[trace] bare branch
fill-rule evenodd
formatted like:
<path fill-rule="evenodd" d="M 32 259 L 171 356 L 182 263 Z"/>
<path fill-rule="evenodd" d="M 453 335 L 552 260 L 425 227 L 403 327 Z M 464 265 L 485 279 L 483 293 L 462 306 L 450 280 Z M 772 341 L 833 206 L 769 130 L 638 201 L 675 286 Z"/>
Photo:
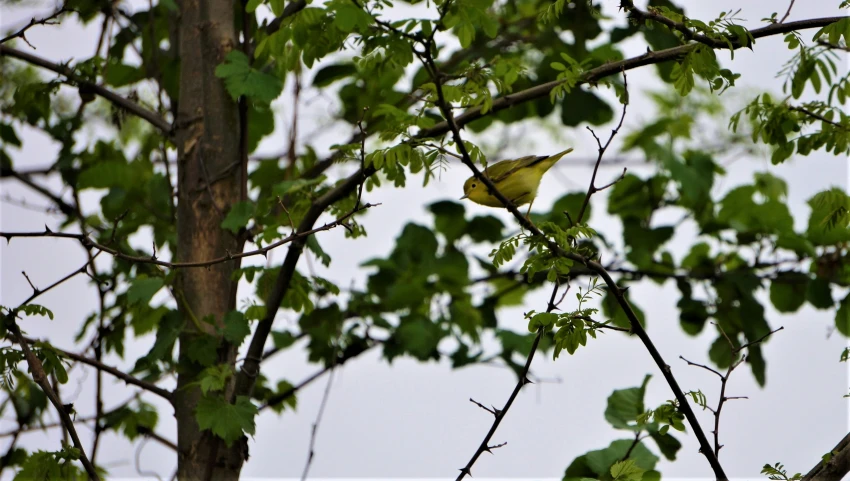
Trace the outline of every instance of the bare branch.
<path fill-rule="evenodd" d="M 587 128 L 592 134 L 598 146 L 598 155 L 587 192 L 580 209 L 575 223 L 580 225 L 590 199 L 594 194 L 611 186 L 623 179 L 626 173 L 625 167 L 623 173 L 618 179 L 602 187 L 597 187 L 595 184 L 598 169 L 605 153 L 614 138 L 622 127 L 626 114 L 628 103 L 628 86 L 626 73 L 623 70 L 623 87 L 624 91 L 623 98 L 623 106 L 621 116 L 619 122 L 612 132 L 604 146 L 601 143 L 595 132 L 588 126 Z"/>
<path fill-rule="evenodd" d="M 15 38 L 20 38 L 32 48 L 36 49 L 27 39 L 25 33 L 31 28 L 38 25 L 56 25 L 58 22 L 53 21 L 64 13 L 71 11 L 64 5 L 48 16 L 41 19 L 31 18 L 28 24 L 13 33 L 8 35 L 0 40 L 0 45 Z"/>
<path fill-rule="evenodd" d="M 795 2 L 795 0 L 791 0 L 786 12 L 782 18 L 779 22 L 780 23 L 784 23 L 785 21 L 789 16 L 791 12 Z"/>

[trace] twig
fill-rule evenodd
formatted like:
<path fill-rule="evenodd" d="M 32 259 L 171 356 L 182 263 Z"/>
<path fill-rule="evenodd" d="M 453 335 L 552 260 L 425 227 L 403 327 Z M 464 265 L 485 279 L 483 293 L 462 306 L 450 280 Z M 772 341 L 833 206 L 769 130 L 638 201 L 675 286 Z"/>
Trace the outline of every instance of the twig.
<path fill-rule="evenodd" d="M 787 10 L 783 17 L 782 18 L 779 22 L 780 23 L 784 23 L 785 21 L 789 16 L 794 5 L 795 1 L 796 0 L 791 0 Z"/>
<path fill-rule="evenodd" d="M 597 187 L 595 184 L 597 172 L 606 151 L 614 138 L 622 127 L 627 110 L 628 102 L 628 86 L 626 73 L 623 70 L 623 87 L 625 92 L 623 96 L 623 106 L 621 116 L 617 125 L 612 131 L 607 141 L 603 147 L 600 140 L 594 131 L 588 126 L 587 128 L 591 133 L 596 141 L 598 148 L 598 156 L 593 171 L 590 183 L 585 197 L 583 201 L 576 220 L 576 224 L 580 224 L 582 220 L 591 197 L 596 193 L 612 186 L 624 178 L 626 171 L 625 167 L 621 176 L 612 182 L 602 187 Z"/>
<path fill-rule="evenodd" d="M 712 432 L 714 439 L 714 446 L 713 451 L 715 456 L 719 456 L 719 451 L 724 446 L 719 443 L 719 435 L 720 417 L 723 406 L 727 400 L 742 399 L 747 399 L 747 396 L 726 396 L 726 389 L 728 380 L 731 374 L 739 365 L 745 361 L 746 356 L 737 359 L 739 353 L 745 349 L 762 342 L 771 335 L 785 328 L 783 326 L 771 331 L 755 340 L 736 348 L 732 340 L 726 333 L 718 323 L 711 323 L 715 325 L 729 344 L 732 356 L 732 361 L 727 369 L 725 375 L 712 368 L 705 365 L 692 362 L 680 355 L 679 357 L 689 365 L 702 368 L 718 376 L 721 381 L 721 388 L 717 407 L 713 409 L 707 406 L 714 416 L 714 429 Z"/>
<path fill-rule="evenodd" d="M 492 408 L 487 408 L 487 407 L 471 398 L 468 400 L 481 408 L 482 409 L 490 413 L 495 416 L 498 416 L 498 411 L 495 407 L 491 409 Z"/>
<path fill-rule="evenodd" d="M 609 76 L 648 65 L 663 63 L 680 58 L 694 48 L 694 43 L 656 51 L 650 51 L 638 56 L 615 62 L 608 63 L 585 72 L 577 82 L 576 87 L 581 84 L 590 83 Z M 474 107 L 455 117 L 455 123 L 459 126 L 465 125 L 473 121 L 526 102 L 548 96 L 552 90 L 562 84 L 563 80 L 555 80 L 520 91 L 495 98 L 485 113 L 482 113 L 482 107 Z M 774 24 L 749 31 L 754 39 L 787 33 L 791 31 L 823 27 L 848 17 L 839 16 L 804 20 L 779 24 Z M 444 121 L 421 131 L 416 137 L 420 139 L 443 135 L 451 131 L 448 121 Z M 745 46 L 735 41 L 731 41 L 732 48 L 737 49 Z M 725 44 L 715 47 L 719 49 L 728 49 L 729 45 Z"/>
<path fill-rule="evenodd" d="M 71 11 L 63 3 L 63 6 L 50 15 L 41 19 L 31 18 L 30 22 L 19 30 L 0 39 L 0 45 L 15 38 L 20 38 L 32 48 L 36 49 L 27 39 L 24 32 L 37 25 L 55 25 L 59 23 L 52 21 L 64 13 Z"/>
<path fill-rule="evenodd" d="M 301 476 L 301 481 L 306 481 L 314 456 L 314 451 L 317 432 L 320 423 L 328 400 L 333 380 L 335 366 L 331 366 L 330 375 L 324 391 L 322 399 L 316 419 L 312 425 L 311 431 L 311 435 L 307 460 Z"/>
<path fill-rule="evenodd" d="M 272 396 L 262 405 L 258 409 L 259 411 L 276 406 L 284 402 L 300 390 L 319 378 L 326 373 L 332 371 L 330 366 L 322 369 L 314 373 L 298 384 L 285 391 Z M 379 345 L 378 342 L 356 353 L 345 354 L 335 363 L 339 367 L 349 360 Z"/>
<path fill-rule="evenodd" d="M 637 431 L 639 432 L 635 433 L 635 438 L 623 457 L 622 457 L 620 461 L 624 461 L 628 459 L 630 456 L 635 447 L 640 443 L 641 439 L 640 435 L 642 431 Z"/>
<path fill-rule="evenodd" d="M 822 115 L 811 111 L 802 107 L 792 106 L 788 110 L 799 112 L 825 123 L 829 124 L 846 131 L 850 130 L 848 126 L 828 119 Z"/>

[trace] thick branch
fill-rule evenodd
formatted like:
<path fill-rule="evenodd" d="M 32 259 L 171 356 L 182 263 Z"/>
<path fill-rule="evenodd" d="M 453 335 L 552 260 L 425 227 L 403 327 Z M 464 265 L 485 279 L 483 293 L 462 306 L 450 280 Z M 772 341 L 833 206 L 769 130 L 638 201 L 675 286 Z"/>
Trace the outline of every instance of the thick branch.
<path fill-rule="evenodd" d="M 802 479 L 802 481 L 837 481 L 843 479 L 846 474 L 850 471 L 850 432 L 830 451 L 831 456 L 828 461 L 819 461 Z"/>
<path fill-rule="evenodd" d="M 51 62 L 43 58 L 0 44 L 0 57 L 7 56 L 50 70 L 64 76 L 71 82 L 86 90 L 101 96 L 115 105 L 147 121 L 167 135 L 171 134 L 172 126 L 157 114 L 126 98 L 108 89 L 84 79 L 78 75 L 69 67 Z"/>
<path fill-rule="evenodd" d="M 266 315 L 258 324 L 245 357 L 246 358 L 236 379 L 236 385 L 233 392 L 234 396 L 249 395 L 253 389 L 261 360 L 265 343 L 270 333 L 275 316 L 288 289 L 307 239 L 314 223 L 330 205 L 344 198 L 355 191 L 359 185 L 363 183 L 368 176 L 372 175 L 376 170 L 370 166 L 359 170 L 336 187 L 315 201 L 304 216 L 296 232 L 296 237 L 289 245 L 288 251 L 277 277 L 275 284 L 266 301 Z M 357 210 L 356 206 L 352 213 Z"/>

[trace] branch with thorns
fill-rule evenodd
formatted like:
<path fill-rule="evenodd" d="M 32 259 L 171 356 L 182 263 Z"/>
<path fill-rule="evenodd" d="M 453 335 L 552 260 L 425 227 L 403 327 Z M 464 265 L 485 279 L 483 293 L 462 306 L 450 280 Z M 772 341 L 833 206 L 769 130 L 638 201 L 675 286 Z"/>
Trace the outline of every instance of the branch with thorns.
<path fill-rule="evenodd" d="M 719 451 L 724 446 L 719 443 L 719 432 L 721 411 L 725 402 L 729 400 L 744 399 L 748 398 L 745 396 L 726 396 L 726 387 L 730 376 L 735 369 L 746 360 L 746 355 L 742 356 L 738 359 L 738 355 L 745 349 L 761 343 L 774 333 L 784 329 L 784 325 L 771 331 L 755 340 L 739 347 L 736 347 L 732 340 L 719 324 L 712 322 L 718 329 L 722 335 L 727 341 L 730 347 L 732 357 L 732 361 L 725 374 L 720 373 L 719 371 L 706 365 L 693 362 L 680 355 L 679 358 L 686 362 L 690 366 L 698 367 L 714 374 L 720 378 L 721 382 L 721 389 L 716 409 L 706 405 L 701 406 L 710 411 L 713 415 L 715 420 L 713 433 L 714 441 L 714 446 L 713 450 L 715 457 L 719 456 Z"/>

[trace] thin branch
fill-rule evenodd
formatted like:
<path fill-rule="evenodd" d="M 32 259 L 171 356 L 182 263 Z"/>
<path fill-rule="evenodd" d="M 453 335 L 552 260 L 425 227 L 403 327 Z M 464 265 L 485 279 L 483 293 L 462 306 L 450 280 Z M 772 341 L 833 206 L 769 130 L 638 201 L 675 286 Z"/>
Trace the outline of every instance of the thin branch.
<path fill-rule="evenodd" d="M 250 395 L 257 377 L 265 343 L 270 333 L 275 316 L 288 289 L 308 237 L 315 232 L 313 225 L 329 206 L 351 194 L 375 171 L 371 165 L 368 169 L 361 169 L 313 202 L 302 219 L 297 231 L 291 235 L 292 239 L 274 285 L 266 301 L 266 315 L 259 322 L 249 345 L 244 361 L 236 378 L 235 387 L 232 393 L 232 399 L 239 395 Z M 355 205 L 353 209 L 336 223 L 341 224 L 345 220 L 372 203 L 363 205 Z"/>
<path fill-rule="evenodd" d="M 319 378 L 332 370 L 331 365 L 314 373 L 298 384 L 285 391 L 272 396 L 262 405 L 257 409 L 260 411 L 277 406 L 284 402 L 294 395 L 300 390 Z M 381 344 L 376 343 L 356 353 L 345 354 L 336 361 L 336 365 L 340 366 L 349 360 Z"/>
<path fill-rule="evenodd" d="M 310 441 L 309 445 L 308 458 L 304 467 L 301 478 L 301 481 L 306 481 L 314 457 L 315 451 L 314 451 L 317 432 L 326 407 L 333 381 L 334 369 L 335 366 L 332 366 L 329 378 L 325 388 L 316 419 L 312 425 Z"/>
<path fill-rule="evenodd" d="M 327 223 L 320 227 L 304 231 L 296 232 L 280 240 L 259 249 L 235 254 L 231 254 L 208 260 L 192 262 L 171 262 L 159 260 L 154 256 L 134 256 L 123 253 L 118 250 L 96 242 L 84 234 L 46 231 L 42 232 L 0 232 L 0 236 L 9 239 L 17 237 L 47 237 L 75 239 L 85 246 L 94 248 L 126 261 L 136 263 L 152 264 L 172 269 L 205 267 L 237 259 L 260 255 L 265 255 L 270 251 L 281 246 L 316 233 L 332 229 L 343 224 L 353 215 L 359 212 L 382 204 L 374 204 L 368 203 L 362 205 L 356 210 L 350 212 L 332 222 Z"/>
<path fill-rule="evenodd" d="M 94 359 L 83 356 L 78 354 L 53 347 L 61 356 L 93 367 L 99 371 L 106 372 L 124 381 L 125 383 L 136 386 L 159 396 L 171 402 L 172 398 L 172 393 L 149 382 L 134 377 L 114 367 L 105 364 Z M 29 344 L 35 344 L 38 340 L 23 336 L 22 339 Z"/>
<path fill-rule="evenodd" d="M 786 12 L 782 18 L 779 22 L 780 23 L 784 23 L 785 21 L 789 16 L 795 3 L 795 0 L 791 0 Z"/>
<path fill-rule="evenodd" d="M 31 48 L 36 49 L 27 39 L 25 33 L 31 28 L 38 25 L 56 25 L 59 23 L 52 21 L 64 13 L 71 11 L 64 3 L 63 6 L 48 16 L 41 19 L 31 18 L 30 22 L 15 32 L 6 36 L 0 40 L 0 45 L 15 38 L 20 38 L 30 46 Z"/>
<path fill-rule="evenodd" d="M 79 76 L 69 67 L 51 62 L 43 58 L 0 44 L 0 57 L 7 56 L 53 71 L 65 77 L 74 84 L 78 85 L 80 89 L 94 93 L 104 98 L 119 107 L 147 121 L 167 135 L 171 135 L 172 126 L 157 114 L 126 98 L 106 88 L 91 82 Z"/>
<path fill-rule="evenodd" d="M 634 18 L 640 22 L 650 20 L 664 25 L 671 29 L 680 32 L 688 40 L 695 41 L 709 46 L 713 48 L 721 48 L 728 45 L 725 43 L 732 40 L 726 36 L 724 40 L 719 40 L 693 31 L 684 24 L 673 20 L 665 16 L 653 11 L 646 11 L 638 9 L 631 0 L 621 0 L 621 8 L 625 9 Z"/>
<path fill-rule="evenodd" d="M 692 362 L 680 355 L 679 358 L 687 363 L 688 365 L 702 368 L 706 370 L 715 374 L 722 379 L 724 379 L 724 375 L 709 366 Z"/>
<path fill-rule="evenodd" d="M 57 207 L 61 213 L 67 216 L 73 216 L 76 211 L 76 207 L 71 205 L 62 199 L 60 196 L 53 193 L 46 188 L 36 183 L 26 174 L 18 172 L 6 166 L 0 167 L 0 177 L 11 177 L 16 179 L 28 187 L 52 201 Z"/>
<path fill-rule="evenodd" d="M 4 324 L 14 337 L 22 349 L 34 381 L 44 392 L 46 396 L 57 411 L 64 427 L 70 435 L 74 445 L 80 452 L 80 460 L 90 478 L 99 481 L 99 476 L 94 466 L 86 455 L 85 450 L 77 434 L 73 421 L 65 408 L 50 385 L 41 362 L 30 349 L 28 344 L 24 339 L 16 322 L 14 312 L 4 316 Z"/>
<path fill-rule="evenodd" d="M 576 220 L 576 224 L 580 224 L 582 220 L 591 197 L 596 193 L 610 187 L 624 178 L 626 171 L 624 167 L 623 174 L 616 180 L 602 187 L 597 187 L 595 183 L 598 170 L 605 153 L 614 138 L 622 127 L 626 115 L 628 103 L 628 86 L 626 73 L 623 70 L 623 87 L 624 91 L 623 98 L 623 106 L 621 116 L 619 122 L 612 132 L 604 146 L 602 145 L 600 140 L 595 133 L 589 126 L 587 127 L 596 141 L 598 148 L 598 156 L 593 171 L 590 183 L 585 197 L 580 208 L 579 213 Z"/>
<path fill-rule="evenodd" d="M 783 326 L 769 332 L 755 340 L 736 348 L 732 340 L 726 333 L 719 324 L 711 323 L 715 325 L 729 344 L 732 357 L 732 361 L 727 369 L 725 375 L 712 368 L 705 365 L 692 362 L 679 355 L 680 359 L 684 360 L 688 365 L 702 368 L 717 375 L 721 381 L 721 388 L 719 397 L 717 407 L 713 409 L 707 406 L 702 406 L 708 408 L 712 413 L 714 417 L 714 429 L 712 432 L 714 439 L 714 446 L 713 451 L 715 456 L 719 456 L 719 451 L 724 446 L 720 444 L 719 439 L 720 416 L 723 407 L 726 401 L 736 399 L 747 399 L 747 396 L 737 396 L 731 397 L 725 395 L 728 380 L 734 370 L 745 360 L 745 356 L 738 359 L 738 354 L 745 349 L 762 342 L 774 333 L 784 329 Z"/>
<path fill-rule="evenodd" d="M 493 408 L 487 408 L 487 407 L 471 398 L 470 397 L 469 401 L 475 404 L 482 409 L 486 411 L 495 416 L 498 416 L 498 411 L 495 407 Z"/>
<path fill-rule="evenodd" d="M 802 107 L 792 106 L 788 110 L 799 112 L 803 114 L 846 131 L 850 130 L 848 126 L 828 119 L 822 115 Z"/>
<path fill-rule="evenodd" d="M 489 443 L 523 386 L 530 382 L 527 376 L 533 359 L 540 341 L 546 328 L 541 326 L 538 330 L 531 347 L 527 358 L 522 370 L 519 374 L 518 381 L 503 408 L 491 411 L 471 399 L 470 400 L 489 412 L 494 415 L 493 423 L 482 441 L 466 465 L 461 469 L 456 481 L 460 481 L 467 475 L 471 476 L 471 468 L 483 452 L 490 452 L 491 447 Z M 546 312 L 550 312 L 556 308 L 555 300 L 558 292 L 559 285 L 555 282 Z"/>

